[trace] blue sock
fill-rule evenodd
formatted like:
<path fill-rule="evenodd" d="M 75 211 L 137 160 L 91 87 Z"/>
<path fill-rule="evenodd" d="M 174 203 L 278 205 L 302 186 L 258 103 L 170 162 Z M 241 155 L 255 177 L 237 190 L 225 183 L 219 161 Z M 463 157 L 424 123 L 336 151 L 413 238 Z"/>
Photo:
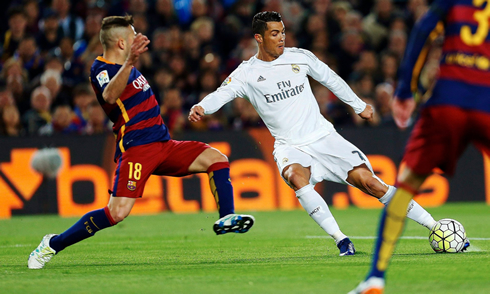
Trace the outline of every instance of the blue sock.
<path fill-rule="evenodd" d="M 234 208 L 233 189 L 230 178 L 229 171 L 229 162 L 219 162 L 210 166 L 207 171 L 209 175 L 210 186 L 218 207 L 220 218 L 230 214 L 234 214 Z"/>
<path fill-rule="evenodd" d="M 57 253 L 69 246 L 74 244 L 94 235 L 98 231 L 111 226 L 115 225 L 114 221 L 105 214 L 109 212 L 107 208 L 89 212 L 83 216 L 80 220 L 67 230 L 59 235 L 53 237 L 50 241 L 50 247 L 56 251 Z"/>

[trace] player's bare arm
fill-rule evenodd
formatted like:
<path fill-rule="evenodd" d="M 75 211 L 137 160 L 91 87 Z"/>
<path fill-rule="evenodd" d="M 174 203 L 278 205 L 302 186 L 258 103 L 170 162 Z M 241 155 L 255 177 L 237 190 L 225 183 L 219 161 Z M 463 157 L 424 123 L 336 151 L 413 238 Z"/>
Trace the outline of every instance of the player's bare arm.
<path fill-rule="evenodd" d="M 191 109 L 191 110 L 188 117 L 189 121 L 194 122 L 200 121 L 202 117 L 203 116 L 204 116 L 204 108 L 198 105 L 194 105 Z"/>
<path fill-rule="evenodd" d="M 134 39 L 133 43 L 131 45 L 130 51 L 126 60 L 118 72 L 114 77 L 109 83 L 105 89 L 102 95 L 105 101 L 111 104 L 115 103 L 122 93 L 126 86 L 132 68 L 136 63 L 141 54 L 148 50 L 148 45 L 151 41 L 144 35 L 138 33 Z"/>
<path fill-rule="evenodd" d="M 393 101 L 392 108 L 394 120 L 398 127 L 402 129 L 404 129 L 408 127 L 409 120 L 416 106 L 415 100 L 413 98 L 405 99 L 400 99 L 396 96 Z"/>
<path fill-rule="evenodd" d="M 373 119 L 374 112 L 374 108 L 371 105 L 367 104 L 365 109 L 360 113 L 358 115 L 365 120 L 370 121 Z"/>

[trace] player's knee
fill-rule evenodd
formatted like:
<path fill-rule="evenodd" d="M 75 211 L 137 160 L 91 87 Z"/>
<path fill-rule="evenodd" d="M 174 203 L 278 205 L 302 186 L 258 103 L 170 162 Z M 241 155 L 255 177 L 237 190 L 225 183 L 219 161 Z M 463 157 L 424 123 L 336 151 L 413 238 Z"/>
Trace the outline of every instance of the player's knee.
<path fill-rule="evenodd" d="M 111 215 L 114 221 L 114 222 L 118 223 L 122 221 L 129 215 L 129 211 L 125 210 L 127 209 L 122 209 L 121 208 L 117 209 L 111 210 Z"/>
<path fill-rule="evenodd" d="M 209 152 L 208 159 L 211 165 L 212 164 L 219 162 L 228 162 L 228 157 L 222 153 L 218 150 L 213 148 L 211 148 L 212 152 Z"/>
<path fill-rule="evenodd" d="M 309 182 L 309 178 L 303 167 L 291 166 L 285 170 L 283 174 L 285 179 L 291 184 L 298 189 L 308 184 Z"/>

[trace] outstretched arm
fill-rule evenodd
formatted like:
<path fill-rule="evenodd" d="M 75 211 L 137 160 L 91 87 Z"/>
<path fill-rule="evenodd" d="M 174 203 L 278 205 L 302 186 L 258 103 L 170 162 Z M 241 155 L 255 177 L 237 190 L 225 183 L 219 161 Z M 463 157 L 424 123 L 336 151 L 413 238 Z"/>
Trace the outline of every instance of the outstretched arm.
<path fill-rule="evenodd" d="M 148 50 L 147 46 L 150 42 L 146 36 L 139 33 L 135 38 L 131 48 L 130 54 L 122 66 L 114 77 L 113 77 L 105 88 L 102 94 L 103 99 L 108 103 L 113 104 L 119 98 L 126 86 L 128 81 L 131 70 L 134 65 L 137 61 L 140 55 Z"/>
<path fill-rule="evenodd" d="M 232 76 L 228 77 L 218 89 L 214 92 L 208 95 L 201 101 L 197 104 L 192 107 L 188 117 L 189 121 L 194 122 L 198 121 L 206 114 L 211 114 L 219 110 L 222 106 L 231 101 L 237 97 L 245 97 L 245 87 L 243 82 L 238 79 L 232 74 Z"/>
<path fill-rule="evenodd" d="M 450 7 L 452 1 L 442 0 L 436 0 L 431 6 L 429 10 L 413 28 L 410 37 L 404 57 L 401 64 L 398 79 L 398 83 L 392 107 L 394 119 L 398 127 L 405 128 L 409 125 L 409 120 L 416 106 L 412 93 L 417 90 L 419 76 L 424 62 L 428 54 L 427 39 L 431 39 L 435 38 L 440 26 L 442 29 L 442 24 L 438 25 L 438 22 L 444 18 Z"/>

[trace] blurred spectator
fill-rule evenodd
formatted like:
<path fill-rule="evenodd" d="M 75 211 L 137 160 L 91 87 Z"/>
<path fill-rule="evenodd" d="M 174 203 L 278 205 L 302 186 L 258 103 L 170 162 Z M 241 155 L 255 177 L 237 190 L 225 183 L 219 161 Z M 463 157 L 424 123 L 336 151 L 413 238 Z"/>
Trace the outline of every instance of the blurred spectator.
<path fill-rule="evenodd" d="M 178 25 L 178 21 L 177 17 L 174 12 L 173 1 L 171 0 L 156 0 L 154 11 L 153 9 L 154 17 L 152 18 L 153 22 L 152 24 L 154 28 L 162 27 L 169 27 L 173 25 Z"/>
<path fill-rule="evenodd" d="M 314 38 L 314 36 L 320 32 L 327 32 L 326 21 L 325 17 L 320 14 L 315 14 L 308 17 L 307 16 L 305 25 L 304 30 L 298 37 L 299 46 L 303 48 L 310 48 Z"/>
<path fill-rule="evenodd" d="M 378 114 L 381 120 L 381 125 L 388 125 L 395 126 L 391 110 L 392 100 L 394 93 L 394 88 L 391 84 L 387 83 L 383 83 L 376 86 L 375 93 L 375 106 Z"/>
<path fill-rule="evenodd" d="M 8 25 L 9 29 L 2 35 L 0 40 L 3 51 L 1 57 L 1 61 L 4 62 L 9 58 L 13 56 L 14 52 L 18 49 L 19 44 L 26 34 L 26 30 L 27 20 L 22 7 L 18 6 L 14 6 L 9 9 L 8 14 Z"/>
<path fill-rule="evenodd" d="M 86 135 L 103 134 L 107 134 L 112 132 L 112 124 L 108 119 L 105 113 L 100 105 L 97 101 L 93 101 L 88 105 L 87 110 L 87 124 L 81 132 Z"/>
<path fill-rule="evenodd" d="M 81 39 L 75 42 L 74 46 L 75 56 L 80 57 L 85 61 L 83 54 L 88 51 L 87 55 L 91 53 L 95 49 L 92 47 L 96 46 L 95 42 L 96 43 L 100 44 L 99 37 L 99 33 L 103 16 L 100 14 L 94 13 L 96 14 L 89 14 L 85 20 L 85 28 L 84 33 Z M 102 50 L 101 50 L 99 55 L 102 54 Z"/>
<path fill-rule="evenodd" d="M 86 77 L 84 74 L 84 65 L 79 58 L 74 55 L 73 40 L 65 36 L 60 42 L 60 46 L 55 50 L 56 55 L 59 57 L 63 64 L 64 70 L 62 74 L 63 81 L 64 85 L 69 87 L 73 87 L 78 84 L 86 81 Z"/>
<path fill-rule="evenodd" d="M 24 131 L 20 122 L 20 116 L 19 111 L 16 105 L 8 105 L 0 109 L 1 116 L 0 114 L 0 136 L 17 137 L 23 135 Z"/>
<path fill-rule="evenodd" d="M 232 123 L 235 130 L 240 130 L 250 128 L 256 128 L 265 127 L 265 125 L 253 106 L 248 100 L 240 98 L 241 99 L 233 99 L 233 106 L 235 114 L 235 117 Z"/>
<path fill-rule="evenodd" d="M 395 16 L 392 0 L 376 0 L 375 5 L 373 10 L 363 21 L 363 27 L 366 32 L 370 37 L 374 49 L 378 50 L 382 49 L 384 45 L 389 34 L 389 28 L 391 22 Z"/>
<path fill-rule="evenodd" d="M 74 108 L 73 110 L 77 118 L 78 118 L 76 122 L 80 125 L 80 128 L 84 128 L 86 125 L 89 118 L 89 105 L 93 103 L 94 101 L 97 102 L 95 94 L 88 84 L 79 84 L 74 88 L 73 93 Z"/>
<path fill-rule="evenodd" d="M 181 94 L 179 90 L 175 88 L 169 89 L 164 92 L 163 101 L 160 107 L 162 116 L 164 121 L 170 132 L 170 133 L 174 134 L 182 131 L 184 128 L 186 122 L 186 118 L 183 113 L 182 109 L 183 101 Z"/>
<path fill-rule="evenodd" d="M 354 65 L 358 60 L 361 53 L 363 49 L 363 42 L 359 32 L 353 30 L 342 33 L 341 42 L 341 50 L 338 52 L 337 57 L 341 62 L 338 68 L 338 75 L 345 80 L 347 80 L 350 74 L 354 69 Z"/>
<path fill-rule="evenodd" d="M 49 89 L 52 99 L 55 104 L 65 103 L 68 101 L 64 101 L 64 95 L 60 95 L 60 93 L 62 86 L 62 79 L 61 75 L 58 71 L 49 69 L 44 72 L 41 76 L 40 80 L 41 84 Z"/>
<path fill-rule="evenodd" d="M 1 109 L 6 106 L 10 105 L 14 105 L 15 103 L 12 93 L 3 80 L 0 80 L 0 109 Z"/>
<path fill-rule="evenodd" d="M 1 78 L 6 81 L 7 86 L 11 92 L 14 98 L 16 104 L 20 107 L 20 111 L 23 112 L 28 106 L 28 100 L 26 97 L 25 93 L 27 82 L 27 72 L 22 66 L 21 61 L 17 60 L 12 57 L 5 62 L 1 72 Z"/>
<path fill-rule="evenodd" d="M 22 121 L 28 135 L 37 135 L 41 127 L 51 122 L 52 117 L 51 116 L 50 109 L 52 102 L 52 98 L 51 93 L 47 87 L 43 86 L 39 86 L 32 92 L 31 97 L 31 107 L 22 117 Z"/>
<path fill-rule="evenodd" d="M 63 29 L 59 25 L 59 18 L 58 13 L 51 9 L 46 9 L 43 16 L 43 20 L 41 24 L 41 29 L 37 37 L 37 43 L 40 49 L 43 56 L 47 55 L 51 51 L 58 47 L 63 36 Z"/>
<path fill-rule="evenodd" d="M 39 4 L 38 0 L 25 0 L 23 8 L 24 8 L 24 12 L 26 17 L 26 33 L 33 35 L 37 34 L 39 32 L 39 28 L 38 24 L 40 19 L 40 11 Z"/>
<path fill-rule="evenodd" d="M 51 8 L 58 14 L 59 18 L 59 22 L 63 32 L 63 36 L 68 37 L 75 41 L 81 39 L 84 31 L 84 23 L 81 18 L 75 15 L 70 14 L 70 8 L 71 4 L 69 0 L 52 0 L 51 4 Z"/>
<path fill-rule="evenodd" d="M 394 85 L 396 81 L 396 77 L 398 66 L 399 60 L 398 60 L 396 55 L 390 52 L 386 52 L 382 54 L 381 59 L 381 77 L 383 82 L 387 82 L 393 85 Z"/>
<path fill-rule="evenodd" d="M 378 70 L 379 65 L 375 51 L 367 50 L 361 53 L 358 62 L 354 66 L 354 71 L 349 79 L 357 79 L 359 75 L 361 75 L 364 73 L 369 74 L 374 77 L 375 81 L 379 80 L 379 75 Z"/>
<path fill-rule="evenodd" d="M 407 36 L 405 32 L 401 30 L 393 30 L 392 32 L 391 30 L 389 37 L 388 50 L 394 54 L 398 58 L 396 59 L 401 60 L 404 54 L 407 42 Z"/>
<path fill-rule="evenodd" d="M 408 25 L 411 29 L 415 23 L 428 9 L 427 1 L 425 0 L 408 0 L 408 3 L 405 10 L 404 15 L 405 17 L 408 21 Z"/>
<path fill-rule="evenodd" d="M 44 63 L 39 50 L 38 50 L 36 41 L 34 37 L 29 36 L 22 39 L 17 50 L 15 54 L 15 58 L 21 61 L 25 70 L 27 70 L 29 80 L 37 76 L 43 72 Z"/>
<path fill-rule="evenodd" d="M 128 10 L 127 12 L 132 15 L 139 14 L 146 14 L 148 9 L 148 4 L 146 0 L 129 0 L 129 5 Z"/>
<path fill-rule="evenodd" d="M 70 106 L 66 104 L 61 104 L 56 106 L 52 117 L 52 121 L 39 129 L 39 135 L 44 136 L 50 136 L 56 134 L 72 134 L 81 133 L 81 129 L 79 127 L 74 121 L 74 115 Z"/>

